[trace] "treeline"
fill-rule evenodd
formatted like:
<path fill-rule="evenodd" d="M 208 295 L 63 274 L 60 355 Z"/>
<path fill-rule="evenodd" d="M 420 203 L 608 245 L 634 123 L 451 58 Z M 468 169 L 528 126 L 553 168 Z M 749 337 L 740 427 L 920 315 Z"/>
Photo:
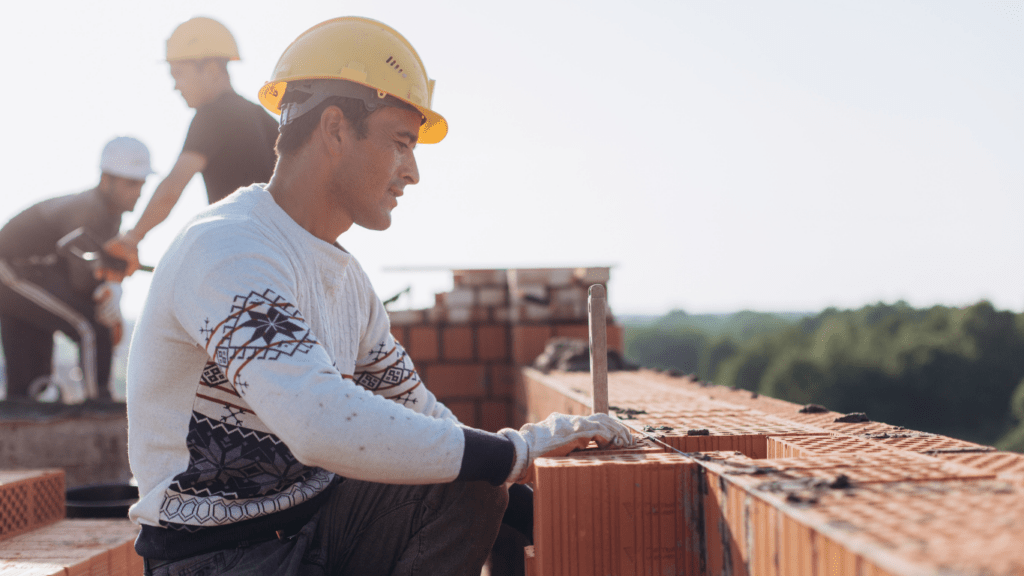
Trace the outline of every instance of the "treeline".
<path fill-rule="evenodd" d="M 918 310 L 905 303 L 871 305 L 857 310 L 828 309 L 818 314 L 779 315 L 745 312 L 724 316 L 692 316 L 678 310 L 653 322 L 626 325 L 626 356 L 641 366 L 681 370 L 720 385 L 733 386 L 802 404 L 817 403 L 839 412 L 866 412 L 871 419 L 1024 452 L 1024 315 L 995 309 L 984 301 L 966 308 L 936 307 Z"/>

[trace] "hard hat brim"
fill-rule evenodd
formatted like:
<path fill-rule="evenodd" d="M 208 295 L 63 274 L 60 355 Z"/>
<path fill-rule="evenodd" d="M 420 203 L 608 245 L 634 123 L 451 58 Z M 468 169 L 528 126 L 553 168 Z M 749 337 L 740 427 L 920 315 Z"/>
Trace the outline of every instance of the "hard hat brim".
<path fill-rule="evenodd" d="M 391 93 L 387 94 L 405 103 L 419 111 L 424 116 L 424 121 L 420 128 L 418 139 L 418 143 L 427 144 L 437 143 L 444 139 L 448 131 L 448 126 L 445 118 L 433 110 L 416 104 L 408 100 Z M 276 114 L 281 115 L 280 103 L 285 93 L 288 81 L 307 80 L 318 79 L 308 76 L 290 78 L 284 78 L 274 81 L 266 82 L 259 92 L 259 100 L 268 110 Z M 377 91 L 377 88 L 368 84 L 347 78 L 347 81 L 362 85 Z M 329 80 L 337 78 L 324 75 L 321 79 Z"/>

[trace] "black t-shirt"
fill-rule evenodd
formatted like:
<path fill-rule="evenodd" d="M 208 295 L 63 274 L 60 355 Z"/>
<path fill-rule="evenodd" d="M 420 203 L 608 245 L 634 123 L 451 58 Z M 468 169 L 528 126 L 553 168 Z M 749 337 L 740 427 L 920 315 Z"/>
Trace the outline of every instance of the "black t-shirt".
<path fill-rule="evenodd" d="M 198 108 L 190 126 L 183 148 L 183 152 L 193 152 L 203 155 L 208 163 L 202 172 L 210 204 L 216 202 L 230 194 L 240 187 L 268 182 L 273 171 L 276 159 L 274 147 L 278 131 L 278 123 L 262 107 L 243 98 L 233 91 L 229 91 Z"/>
<path fill-rule="evenodd" d="M 89 290 L 99 283 L 94 281 L 88 264 L 79 260 L 56 259 L 56 245 L 59 240 L 74 230 L 84 227 L 95 242 L 102 243 L 119 233 L 122 213 L 113 211 L 95 188 L 81 193 L 48 199 L 31 206 L 13 218 L 0 229 L 0 258 L 19 268 L 56 268 L 80 290 Z"/>

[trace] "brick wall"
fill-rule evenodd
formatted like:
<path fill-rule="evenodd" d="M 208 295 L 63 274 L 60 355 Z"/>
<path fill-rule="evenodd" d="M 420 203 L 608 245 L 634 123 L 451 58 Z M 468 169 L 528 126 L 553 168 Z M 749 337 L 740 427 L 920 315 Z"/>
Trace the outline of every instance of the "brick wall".
<path fill-rule="evenodd" d="M 933 434 L 829 412 L 806 415 L 799 405 L 645 370 L 609 374 L 609 399 L 619 417 L 639 431 L 645 426 L 682 455 L 646 439 L 644 448 L 628 454 L 589 449 L 566 457 L 537 459 L 535 470 L 535 540 L 526 557 L 531 576 L 557 576 L 589 573 L 802 576 L 929 576 L 947 574 L 1024 575 L 1024 456 Z M 547 375 L 525 367 L 522 378 L 531 416 L 556 411 L 590 412 L 588 374 L 551 372 Z"/>
<path fill-rule="evenodd" d="M 485 269 L 453 271 L 453 290 L 437 294 L 433 308 L 390 312 L 393 336 L 406 348 L 423 379 L 436 396 L 451 409 L 464 424 L 492 431 L 522 423 L 526 418 L 525 404 L 517 399 L 518 366 L 530 364 L 543 350 L 549 339 L 557 337 L 588 339 L 587 288 L 594 284 L 607 285 L 609 268 L 547 268 L 543 269 Z M 623 329 L 609 318 L 608 347 L 621 352 L 624 348 Z"/>

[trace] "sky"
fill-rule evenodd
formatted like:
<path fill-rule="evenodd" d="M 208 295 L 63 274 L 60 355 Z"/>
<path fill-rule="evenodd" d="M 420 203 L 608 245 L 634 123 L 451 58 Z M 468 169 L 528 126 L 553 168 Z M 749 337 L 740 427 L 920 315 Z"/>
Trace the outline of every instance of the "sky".
<path fill-rule="evenodd" d="M 303 30 L 330 18 L 352 14 L 374 18 L 399 30 L 416 48 L 436 86 L 433 104 L 451 126 L 444 142 L 416 147 L 421 182 L 406 191 L 385 233 L 352 228 L 339 241 L 360 260 L 383 299 L 411 285 L 407 306 L 429 307 L 435 292 L 450 289 L 449 268 L 613 266 L 608 296 L 615 313 L 807 311 L 903 299 L 916 306 L 967 305 L 986 298 L 1003 310 L 1024 308 L 1024 0 L 701 1 L 658 1 L 378 2 L 102 1 L 88 3 L 60 0 L 5 7 L 0 29 L 8 102 L 2 155 L 6 185 L 0 193 L 0 222 L 44 198 L 85 190 L 98 182 L 100 149 L 112 136 L 133 135 L 149 145 L 157 174 L 148 180 L 136 212 L 123 218 L 127 230 L 179 153 L 193 113 L 175 91 L 164 59 L 165 41 L 179 23 L 198 15 L 224 22 L 236 38 L 243 59 L 228 66 L 235 90 L 253 101 L 283 51 Z M 176 233 L 206 202 L 202 179 L 195 177 L 172 214 L 140 247 L 143 262 L 156 264 Z M 138 316 L 149 284 L 141 272 L 125 282 L 124 315 Z M 436 268 L 433 272 L 395 271 L 407 267 Z"/>

